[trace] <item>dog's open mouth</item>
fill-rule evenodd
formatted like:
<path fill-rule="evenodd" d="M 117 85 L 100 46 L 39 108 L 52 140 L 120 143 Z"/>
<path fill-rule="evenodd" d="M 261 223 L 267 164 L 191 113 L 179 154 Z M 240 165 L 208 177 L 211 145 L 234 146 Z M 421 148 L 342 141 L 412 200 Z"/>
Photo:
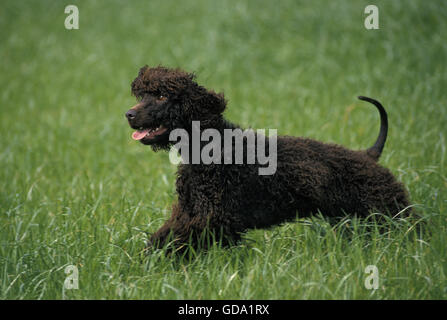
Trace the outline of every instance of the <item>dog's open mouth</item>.
<path fill-rule="evenodd" d="M 156 138 L 155 137 L 160 135 L 167 131 L 167 128 L 166 128 L 161 125 L 159 127 L 155 128 L 149 128 L 147 129 L 141 128 L 133 133 L 131 137 L 135 140 L 150 139 Z"/>

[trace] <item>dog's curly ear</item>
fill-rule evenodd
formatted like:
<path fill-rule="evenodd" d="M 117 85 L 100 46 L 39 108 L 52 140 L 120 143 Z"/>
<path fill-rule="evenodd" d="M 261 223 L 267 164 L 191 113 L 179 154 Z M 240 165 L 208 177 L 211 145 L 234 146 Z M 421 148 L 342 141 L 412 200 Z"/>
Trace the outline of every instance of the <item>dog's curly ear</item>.
<path fill-rule="evenodd" d="M 223 113 L 226 107 L 226 101 L 222 93 L 217 93 L 212 90 L 208 90 L 201 86 L 197 85 L 197 90 L 191 102 L 191 103 L 196 109 L 200 114 L 219 114 Z"/>
<path fill-rule="evenodd" d="M 226 107 L 226 101 L 224 97 L 223 93 L 216 93 L 213 91 L 208 91 L 207 100 L 207 104 L 213 113 L 219 114 L 223 113 Z"/>
<path fill-rule="evenodd" d="M 209 115 L 214 115 L 223 113 L 226 107 L 226 101 L 224 97 L 223 93 L 217 93 L 212 90 L 208 90 L 204 87 L 198 84 L 194 81 L 195 75 L 193 74 L 188 74 L 189 83 L 186 87 L 182 92 L 183 104 L 189 108 L 191 113 L 198 116 L 200 115 L 204 116 Z"/>

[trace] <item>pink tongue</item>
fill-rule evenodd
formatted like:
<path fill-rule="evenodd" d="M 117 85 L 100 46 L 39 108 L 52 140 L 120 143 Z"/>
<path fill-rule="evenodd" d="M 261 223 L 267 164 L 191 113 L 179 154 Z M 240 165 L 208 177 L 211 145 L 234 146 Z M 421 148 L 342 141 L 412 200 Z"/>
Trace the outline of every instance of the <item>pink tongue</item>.
<path fill-rule="evenodd" d="M 144 138 L 149 131 L 149 129 L 145 129 L 147 130 L 140 131 L 136 131 L 132 134 L 132 138 L 135 140 L 140 140 Z"/>

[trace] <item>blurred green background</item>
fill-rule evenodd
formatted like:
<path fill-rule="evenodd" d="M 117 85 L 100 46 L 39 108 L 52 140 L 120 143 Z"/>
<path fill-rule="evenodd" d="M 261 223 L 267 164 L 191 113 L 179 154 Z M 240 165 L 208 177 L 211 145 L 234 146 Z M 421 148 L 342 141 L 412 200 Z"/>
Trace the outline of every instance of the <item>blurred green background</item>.
<path fill-rule="evenodd" d="M 379 8 L 380 30 L 366 30 L 364 25 L 366 1 L 69 1 L 3 1 L 0 5 L 0 296 L 4 299 L 98 299 L 102 298 L 169 299 L 270 299 L 445 298 L 447 294 L 446 271 L 446 209 L 447 47 L 447 5 L 445 1 L 373 1 Z M 248 233 L 245 242 L 232 249 L 215 248 L 188 261 L 174 261 L 161 254 L 141 257 L 147 232 L 154 232 L 169 215 L 170 206 L 174 199 L 175 167 L 169 163 L 167 153 L 154 153 L 133 140 L 124 113 L 134 102 L 129 85 L 142 65 L 178 67 L 197 74 L 199 83 L 224 93 L 229 102 L 225 117 L 244 126 L 278 129 L 278 134 L 305 136 L 358 149 L 369 147 L 378 135 L 379 117 L 375 109 L 355 99 L 357 95 L 371 96 L 382 102 L 389 113 L 390 131 L 381 163 L 392 170 L 408 188 L 411 197 L 431 229 L 424 235 L 413 235 L 414 226 L 393 226 L 393 233 L 369 235 L 354 230 L 353 238 L 340 237 L 335 228 L 317 217 L 310 227 L 299 224 L 288 224 L 268 230 L 255 230 Z M 381 271 L 382 288 L 373 292 L 364 288 L 364 267 L 375 263 Z M 63 290 L 64 268 L 72 263 L 80 269 L 80 290 Z M 66 30 L 64 7 L 73 3 L 79 7 L 79 30 Z"/>

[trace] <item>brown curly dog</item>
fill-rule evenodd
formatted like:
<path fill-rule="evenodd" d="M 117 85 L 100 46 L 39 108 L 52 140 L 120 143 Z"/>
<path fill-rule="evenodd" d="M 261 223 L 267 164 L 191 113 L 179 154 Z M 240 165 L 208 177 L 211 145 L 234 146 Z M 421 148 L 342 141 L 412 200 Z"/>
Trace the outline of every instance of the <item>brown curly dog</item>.
<path fill-rule="evenodd" d="M 367 97 L 358 97 L 375 105 L 380 112 L 381 126 L 378 138 L 374 145 L 365 151 L 354 151 L 335 144 L 327 144 L 310 139 L 287 136 L 276 137 L 276 171 L 269 175 L 259 175 L 259 168 L 266 166 L 257 160 L 252 164 L 225 163 L 224 159 L 208 164 L 201 161 L 195 164 L 186 162 L 178 166 L 176 186 L 178 201 L 173 207 L 171 218 L 150 238 L 149 247 L 163 247 L 169 238 L 177 249 L 187 243 L 208 245 L 209 234 L 226 245 L 239 240 L 243 232 L 251 228 L 265 228 L 300 217 L 305 217 L 318 212 L 331 217 L 350 215 L 367 216 L 372 210 L 393 216 L 410 205 L 407 194 L 402 184 L 398 182 L 389 170 L 379 165 L 377 161 L 382 152 L 387 135 L 388 124 L 386 112 L 380 103 Z M 130 88 L 139 102 L 125 114 L 130 126 L 134 129 L 133 138 L 157 150 L 168 150 L 177 142 L 169 138 L 174 129 L 183 129 L 190 138 L 193 133 L 193 121 L 200 121 L 200 133 L 212 128 L 221 134 L 222 140 L 219 144 L 223 149 L 225 129 L 236 129 L 240 127 L 224 119 L 222 114 L 226 106 L 224 96 L 197 84 L 194 75 L 177 69 L 143 66 Z M 255 142 L 263 140 L 268 149 L 272 138 L 255 133 Z M 243 146 L 249 149 L 249 139 L 243 138 Z M 199 151 L 206 146 L 202 140 Z"/>

